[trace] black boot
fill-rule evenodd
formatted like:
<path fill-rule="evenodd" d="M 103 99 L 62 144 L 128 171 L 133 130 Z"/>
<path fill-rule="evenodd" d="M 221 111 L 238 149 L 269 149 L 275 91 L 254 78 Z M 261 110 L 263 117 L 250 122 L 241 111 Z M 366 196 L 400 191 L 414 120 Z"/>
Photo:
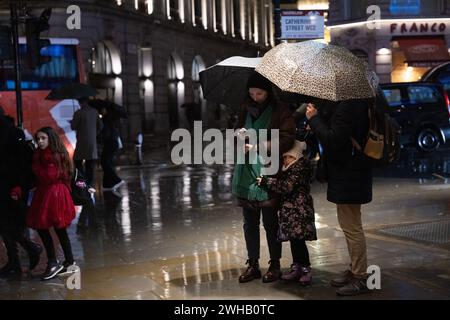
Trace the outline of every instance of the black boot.
<path fill-rule="evenodd" d="M 264 276 L 262 281 L 265 283 L 273 282 L 278 280 L 280 279 L 282 274 L 280 269 L 280 261 L 278 260 L 271 260 L 269 261 L 269 265 L 270 265 L 268 270 Z"/>
<path fill-rule="evenodd" d="M 20 264 L 19 264 L 12 262 L 8 262 L 5 266 L 0 269 L 0 278 L 9 278 L 11 277 L 20 276 L 22 271 L 21 270 Z"/>
<path fill-rule="evenodd" d="M 18 254 L 18 250 L 14 236 L 10 234 L 2 234 L 3 240 L 6 249 L 8 258 L 8 262 L 5 266 L 0 269 L 0 277 L 5 278 L 13 276 L 21 275 L 21 269 L 20 262 Z"/>
<path fill-rule="evenodd" d="M 30 271 L 34 269 L 39 263 L 41 254 L 43 251 L 43 249 L 39 244 L 33 243 L 34 248 L 28 251 L 27 250 L 29 257 L 29 269 Z"/>
<path fill-rule="evenodd" d="M 257 259 L 250 259 L 245 263 L 249 265 L 248 266 L 246 270 L 243 274 L 241 274 L 239 278 L 239 282 L 242 283 L 248 282 L 253 280 L 261 278 L 261 272 L 259 269 L 259 264 Z"/>
<path fill-rule="evenodd" d="M 40 260 L 41 253 L 43 252 L 43 248 L 38 244 L 32 241 L 24 236 L 20 236 L 18 240 L 21 246 L 25 249 L 28 254 L 29 258 L 29 269 L 30 271 L 34 269 L 38 264 Z"/>

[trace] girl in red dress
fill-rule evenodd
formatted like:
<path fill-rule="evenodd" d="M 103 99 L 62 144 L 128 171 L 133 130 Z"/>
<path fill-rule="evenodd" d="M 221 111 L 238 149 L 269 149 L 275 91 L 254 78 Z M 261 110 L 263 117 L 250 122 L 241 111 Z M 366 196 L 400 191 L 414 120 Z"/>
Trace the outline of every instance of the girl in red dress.
<path fill-rule="evenodd" d="M 45 247 L 48 259 L 48 263 L 46 271 L 42 277 L 42 280 L 48 280 L 54 278 L 57 274 L 62 272 L 74 263 L 70 241 L 66 229 L 75 217 L 75 209 L 70 192 L 70 183 L 73 169 L 73 166 L 66 149 L 62 141 L 53 129 L 49 127 L 44 127 L 37 131 L 35 137 L 38 147 L 33 156 L 32 170 L 36 177 L 36 187 L 27 219 L 27 225 L 31 228 L 36 229 Z M 52 226 L 64 251 L 65 261 L 62 265 L 56 258 L 55 250 L 50 232 Z"/>

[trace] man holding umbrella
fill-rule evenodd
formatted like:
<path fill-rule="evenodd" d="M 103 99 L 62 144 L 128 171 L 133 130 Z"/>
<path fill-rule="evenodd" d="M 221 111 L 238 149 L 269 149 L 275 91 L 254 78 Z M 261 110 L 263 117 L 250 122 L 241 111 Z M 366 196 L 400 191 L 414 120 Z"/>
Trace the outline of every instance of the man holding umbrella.
<path fill-rule="evenodd" d="M 327 200 L 336 204 L 338 221 L 346 239 L 351 262 L 351 270 L 346 270 L 342 275 L 330 281 L 332 285 L 339 288 L 335 292 L 339 295 L 355 295 L 368 292 L 367 283 L 367 255 L 366 242 L 361 219 L 361 205 L 372 201 L 372 175 L 371 168 L 361 153 L 356 151 L 351 142 L 351 136 L 363 146 L 369 127 L 367 112 L 368 105 L 367 101 L 355 100 L 353 101 L 343 102 L 327 107 L 332 109 L 328 117 L 319 116 L 315 105 L 309 104 L 307 108 L 306 116 L 314 133 L 324 148 L 324 154 L 323 158 L 328 185 L 327 192 Z M 328 106 L 321 105 L 322 109 Z"/>
<path fill-rule="evenodd" d="M 74 160 L 76 168 L 84 173 L 87 180 L 88 185 L 92 186 L 94 177 L 95 162 L 98 158 L 97 141 L 97 136 L 103 126 L 97 110 L 89 105 L 87 97 L 82 97 L 78 99 L 81 108 L 74 113 L 73 119 L 71 122 L 71 128 L 76 131 L 77 142 L 74 154 Z"/>
<path fill-rule="evenodd" d="M 96 96 L 97 92 L 94 88 L 89 85 L 81 83 L 72 83 L 52 90 L 45 99 L 54 100 L 73 99 L 78 101 L 81 108 L 75 112 L 71 124 L 71 129 L 76 131 L 77 142 L 74 154 L 74 162 L 77 169 L 83 172 L 89 186 L 92 186 L 94 176 L 95 162 L 98 158 L 97 143 L 97 136 L 102 128 L 102 123 L 98 112 L 88 104 L 89 97 Z"/>

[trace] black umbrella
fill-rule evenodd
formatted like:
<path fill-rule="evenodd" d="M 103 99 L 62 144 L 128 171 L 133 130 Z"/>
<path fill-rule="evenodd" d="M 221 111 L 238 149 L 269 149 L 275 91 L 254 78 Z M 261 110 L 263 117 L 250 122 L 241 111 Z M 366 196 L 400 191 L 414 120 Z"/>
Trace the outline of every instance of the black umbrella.
<path fill-rule="evenodd" d="M 88 104 L 92 107 L 98 110 L 99 112 L 104 108 L 106 109 L 108 113 L 118 116 L 118 117 L 127 118 L 127 113 L 124 107 L 121 106 L 113 102 L 107 100 L 99 99 L 91 99 L 93 100 L 88 100 Z"/>
<path fill-rule="evenodd" d="M 223 60 L 223 61 L 206 69 L 200 73 L 200 81 L 205 99 L 211 102 L 223 104 L 229 107 L 236 107 L 240 105 L 248 93 L 247 87 L 246 87 L 249 76 L 253 73 L 255 68 L 261 60 L 261 58 L 249 58 L 236 56 Z"/>
<path fill-rule="evenodd" d="M 84 84 L 76 83 L 65 85 L 57 89 L 53 89 L 48 95 L 45 99 L 52 100 L 75 99 L 85 98 L 97 95 L 97 92 L 94 88 L 88 85 Z"/>

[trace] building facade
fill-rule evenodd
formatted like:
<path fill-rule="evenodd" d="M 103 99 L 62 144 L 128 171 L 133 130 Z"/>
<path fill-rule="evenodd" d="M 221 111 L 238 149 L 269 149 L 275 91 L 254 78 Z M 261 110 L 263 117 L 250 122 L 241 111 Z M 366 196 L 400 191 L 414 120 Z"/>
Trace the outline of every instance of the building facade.
<path fill-rule="evenodd" d="M 420 0 L 381 0 L 377 1 L 363 0 L 330 0 L 329 11 L 329 26 L 331 43 L 345 46 L 360 57 L 366 59 L 379 76 L 381 82 L 398 82 L 417 81 L 431 67 L 450 59 L 449 53 L 450 29 L 450 0 L 436 0 L 432 1 Z"/>
<path fill-rule="evenodd" d="M 171 129 L 189 126 L 182 104 L 195 102 L 199 105 L 199 116 L 205 125 L 211 127 L 222 127 L 226 118 L 227 108 L 223 106 L 210 104 L 203 99 L 199 81 L 199 72 L 225 58 L 235 55 L 251 57 L 262 55 L 274 44 L 273 5 L 271 0 L 107 0 L 47 1 L 25 1 L 31 12 L 39 14 L 46 7 L 53 7 L 49 30 L 42 33 L 41 37 L 74 38 L 79 40 L 87 76 L 85 80 L 97 89 L 102 97 L 125 106 L 129 115 L 124 133 L 132 138 L 140 132 L 168 133 Z M 81 19 L 80 29 L 69 30 L 66 23 L 71 14 L 67 9 L 71 4 L 80 7 Z M 2 12 L 0 21 L 9 19 L 8 5 L 0 5 Z"/>

